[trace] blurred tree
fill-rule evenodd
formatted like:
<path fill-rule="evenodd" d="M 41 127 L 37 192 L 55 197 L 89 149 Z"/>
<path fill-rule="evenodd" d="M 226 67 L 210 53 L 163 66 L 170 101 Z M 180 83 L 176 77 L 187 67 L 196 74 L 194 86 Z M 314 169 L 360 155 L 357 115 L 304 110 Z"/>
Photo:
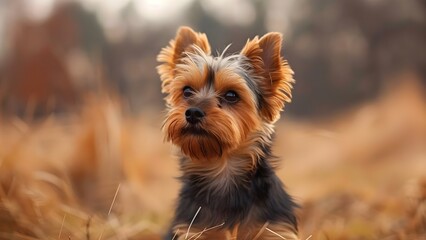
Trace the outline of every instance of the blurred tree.
<path fill-rule="evenodd" d="M 266 33 L 265 18 L 266 13 L 265 7 L 266 1 L 246 1 L 252 5 L 255 10 L 254 16 L 255 20 L 251 23 L 247 25 L 239 24 L 231 22 L 224 24 L 223 21 L 218 21 L 218 16 L 215 16 L 214 13 L 206 11 L 206 7 L 202 3 L 208 1 L 194 1 L 188 12 L 188 19 L 192 27 L 198 31 L 206 33 L 209 39 L 213 51 L 218 50 L 223 50 L 228 44 L 232 44 L 229 49 L 229 53 L 238 52 L 242 49 L 248 38 L 252 38 L 257 35 L 262 35 Z M 246 14 L 245 12 L 240 14 Z"/>
<path fill-rule="evenodd" d="M 0 83 L 3 90 L 0 105 L 2 111 L 21 114 L 25 111 L 36 115 L 65 110 L 79 102 L 80 92 L 86 90 L 81 88 L 93 87 L 96 81 L 94 71 L 88 66 L 83 66 L 79 62 L 83 61 L 87 64 L 91 64 L 90 56 L 99 55 L 107 50 L 107 43 L 102 28 L 92 13 L 87 12 L 76 2 L 69 2 L 65 4 L 58 4 L 48 18 L 40 22 L 33 22 L 24 16 L 16 16 L 16 20 L 11 23 L 11 33 L 9 39 L 11 47 L 9 54 L 0 68 Z M 89 69 L 90 74 L 84 73 L 85 69 Z M 80 56 L 74 61 L 72 56 Z"/>
<path fill-rule="evenodd" d="M 425 70 L 426 66 L 426 36 L 425 7 L 418 1 L 373 1 L 301 0 L 296 6 L 292 22 L 291 39 L 287 40 L 286 52 L 291 64 L 295 71 L 297 82 L 294 93 L 294 103 L 289 105 L 289 110 L 299 115 L 325 115 L 346 109 L 350 106 L 375 97 L 385 85 L 392 84 L 389 80 L 392 76 L 402 71 L 411 71 L 422 76 L 424 82 L 426 78 Z"/>

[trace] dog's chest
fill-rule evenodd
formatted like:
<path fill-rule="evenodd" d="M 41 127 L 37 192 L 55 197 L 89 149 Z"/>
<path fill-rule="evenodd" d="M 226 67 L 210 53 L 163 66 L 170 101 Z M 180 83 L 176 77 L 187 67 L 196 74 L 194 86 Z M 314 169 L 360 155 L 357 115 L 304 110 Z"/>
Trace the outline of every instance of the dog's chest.
<path fill-rule="evenodd" d="M 214 175 L 205 176 L 195 175 L 191 175 L 185 179 L 181 195 L 190 206 L 202 207 L 196 221 L 203 224 L 212 225 L 224 222 L 226 226 L 233 226 L 245 219 L 253 207 L 255 201 L 254 196 L 252 182 L 250 176 L 253 174 L 247 173 L 244 174 L 236 169 L 235 166 L 229 166 Z"/>

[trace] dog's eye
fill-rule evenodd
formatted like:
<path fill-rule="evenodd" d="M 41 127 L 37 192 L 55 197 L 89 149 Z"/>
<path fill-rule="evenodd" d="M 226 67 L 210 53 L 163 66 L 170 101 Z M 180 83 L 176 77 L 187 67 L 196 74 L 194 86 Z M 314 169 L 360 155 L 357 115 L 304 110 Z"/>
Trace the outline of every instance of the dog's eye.
<path fill-rule="evenodd" d="M 188 98 L 192 96 L 194 93 L 193 89 L 190 87 L 187 86 L 183 88 L 183 94 L 184 98 Z"/>
<path fill-rule="evenodd" d="M 239 98 L 236 92 L 232 91 L 228 91 L 224 96 L 224 99 L 229 103 L 236 103 L 239 99 Z"/>

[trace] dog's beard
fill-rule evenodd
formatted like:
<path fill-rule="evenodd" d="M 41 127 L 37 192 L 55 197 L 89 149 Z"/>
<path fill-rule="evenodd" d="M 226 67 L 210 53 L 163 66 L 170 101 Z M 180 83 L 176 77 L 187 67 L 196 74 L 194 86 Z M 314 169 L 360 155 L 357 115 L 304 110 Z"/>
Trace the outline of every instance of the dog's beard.
<path fill-rule="evenodd" d="M 181 126 L 178 127 L 179 123 L 172 121 L 168 126 L 167 131 L 167 140 L 169 140 L 180 148 L 183 154 L 187 156 L 196 161 L 213 161 L 218 159 L 222 157 L 226 151 L 228 151 L 231 147 L 230 141 L 226 141 L 222 138 L 223 134 L 214 132 L 210 130 L 207 130 L 199 125 L 191 126 L 182 122 Z"/>
<path fill-rule="evenodd" d="M 194 160 L 207 161 L 213 161 L 219 158 L 223 155 L 223 151 L 227 149 L 227 145 L 222 142 L 217 136 L 202 129 L 183 128 L 181 135 L 178 140 L 178 144 L 184 154 L 190 157 Z"/>

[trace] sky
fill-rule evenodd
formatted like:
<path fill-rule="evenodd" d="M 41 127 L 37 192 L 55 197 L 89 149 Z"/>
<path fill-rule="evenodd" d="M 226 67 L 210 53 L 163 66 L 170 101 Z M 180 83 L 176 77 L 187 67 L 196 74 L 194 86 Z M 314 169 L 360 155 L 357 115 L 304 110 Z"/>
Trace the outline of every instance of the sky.
<path fill-rule="evenodd" d="M 167 24 L 182 16 L 194 0 L 114 0 L 110 1 L 100 0 L 77 0 L 86 8 L 96 13 L 106 28 L 119 24 L 120 12 L 125 7 L 130 5 L 140 18 L 149 23 L 155 22 L 157 24 Z M 231 23 L 238 25 L 250 25 L 256 18 L 256 12 L 252 3 L 248 0 L 205 0 L 201 2 L 203 7 L 208 12 L 215 16 L 219 20 L 226 24 Z M 22 7 L 29 17 L 35 20 L 41 20 L 47 17 L 53 8 L 55 3 L 68 1 L 70 0 L 21 0 L 25 3 Z M 279 0 L 271 1 L 273 7 L 282 7 L 282 1 Z M 282 11 L 275 16 L 283 16 Z M 295 0 L 287 0 L 284 2 L 292 2 Z"/>
<path fill-rule="evenodd" d="M 108 22 L 109 21 L 113 21 L 118 16 L 120 11 L 127 5 L 132 3 L 136 12 L 145 19 L 151 21 L 170 21 L 182 12 L 193 0 L 178 0 L 180 1 L 172 0 L 115 0 L 111 1 L 99 0 L 76 0 L 83 4 L 87 9 L 92 10 L 98 14 L 102 21 Z M 40 20 L 48 16 L 55 3 L 67 1 L 65 0 L 24 0 L 25 4 L 24 8 L 33 19 Z"/>
<path fill-rule="evenodd" d="M 62 2 L 73 1 L 78 1 L 87 9 L 95 13 L 103 26 L 106 33 L 110 40 L 119 39 L 123 34 L 123 20 L 127 24 L 137 28 L 154 25 L 157 26 L 173 24 L 185 18 L 186 9 L 190 7 L 194 0 L 84 0 L 18 0 L 0 1 L 0 58 L 3 54 L 5 49 L 7 49 L 7 41 L 2 38 L 7 32 L 7 21 L 23 14 L 16 14 L 16 11 L 20 11 L 28 18 L 34 21 L 42 21 L 49 16 L 55 5 Z M 251 24 L 257 19 L 255 6 L 251 0 L 204 0 L 200 2 L 204 10 L 223 24 L 229 24 L 237 26 L 246 26 Z M 286 21 L 292 5 L 296 0 L 269 0 L 268 5 L 267 27 L 269 31 L 277 31 L 285 33 L 287 29 Z M 127 6 L 134 14 L 130 16 L 126 15 L 127 19 L 123 17 L 122 12 Z"/>

